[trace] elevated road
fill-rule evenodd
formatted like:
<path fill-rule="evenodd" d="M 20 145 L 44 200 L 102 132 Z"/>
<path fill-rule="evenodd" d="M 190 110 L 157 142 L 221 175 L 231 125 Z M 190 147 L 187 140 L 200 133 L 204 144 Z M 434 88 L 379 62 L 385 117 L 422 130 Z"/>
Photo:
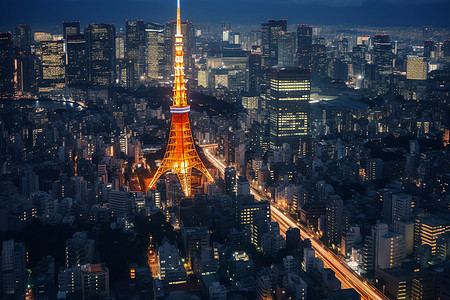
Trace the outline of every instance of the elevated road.
<path fill-rule="evenodd" d="M 388 298 L 361 276 L 354 271 L 339 257 L 330 250 L 304 226 L 295 220 L 289 215 L 278 208 L 276 204 L 267 197 L 260 194 L 260 192 L 254 188 L 251 188 L 251 192 L 257 201 L 264 200 L 271 202 L 271 215 L 272 219 L 280 224 L 280 229 L 283 236 L 290 227 L 299 228 L 302 239 L 310 239 L 312 248 L 315 250 L 316 256 L 323 260 L 325 266 L 331 268 L 335 273 L 336 278 L 342 282 L 342 288 L 353 288 L 359 293 L 362 299 L 373 300 L 388 300 Z M 226 168 L 225 164 L 218 159 L 213 153 L 213 147 L 208 145 L 209 146 L 204 147 L 204 152 L 207 159 L 223 174 Z"/>

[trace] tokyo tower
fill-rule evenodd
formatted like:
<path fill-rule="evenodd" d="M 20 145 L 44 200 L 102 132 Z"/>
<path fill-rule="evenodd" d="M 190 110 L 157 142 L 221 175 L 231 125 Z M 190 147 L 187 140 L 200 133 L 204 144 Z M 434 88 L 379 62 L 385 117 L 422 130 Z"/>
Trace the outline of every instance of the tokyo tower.
<path fill-rule="evenodd" d="M 149 189 L 152 189 L 161 175 L 170 170 L 176 172 L 183 191 L 186 197 L 191 197 L 191 172 L 193 167 L 203 173 L 209 181 L 214 181 L 212 177 L 201 160 L 196 150 L 192 134 L 188 115 L 190 108 L 187 102 L 184 74 L 183 36 L 181 32 L 180 0 L 177 0 L 177 26 L 175 38 L 175 56 L 174 69 L 175 71 L 173 93 L 173 104 L 170 108 L 172 118 L 168 143 L 164 157 L 160 166 L 149 184 Z"/>

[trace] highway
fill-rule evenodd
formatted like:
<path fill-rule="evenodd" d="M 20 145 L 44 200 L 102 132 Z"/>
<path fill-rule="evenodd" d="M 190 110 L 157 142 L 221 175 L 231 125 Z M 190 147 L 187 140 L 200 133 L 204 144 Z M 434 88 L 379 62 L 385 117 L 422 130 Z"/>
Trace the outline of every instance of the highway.
<path fill-rule="evenodd" d="M 251 188 L 251 192 L 254 196 L 256 200 L 268 200 L 271 204 L 271 215 L 272 219 L 280 224 L 281 233 L 284 235 L 289 227 L 298 228 L 300 229 L 302 239 L 310 239 L 312 248 L 315 250 L 316 256 L 323 260 L 325 266 L 331 268 L 335 273 L 336 278 L 342 282 L 342 288 L 353 288 L 360 294 L 361 299 L 374 300 L 388 300 L 388 298 L 361 276 L 355 272 L 349 267 L 335 254 L 324 245 L 304 226 L 295 220 L 289 215 L 281 210 L 269 199 L 265 196 L 260 194 L 258 190 Z M 205 155 L 210 162 L 223 174 L 226 168 L 225 164 L 218 159 L 212 152 L 213 147 L 206 145 L 203 148 Z"/>

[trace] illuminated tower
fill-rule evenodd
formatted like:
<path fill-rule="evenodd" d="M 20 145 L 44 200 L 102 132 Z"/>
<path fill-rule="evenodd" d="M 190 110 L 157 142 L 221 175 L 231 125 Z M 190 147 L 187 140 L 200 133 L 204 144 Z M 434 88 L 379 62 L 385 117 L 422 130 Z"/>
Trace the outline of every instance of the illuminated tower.
<path fill-rule="evenodd" d="M 181 32 L 180 7 L 180 0 L 177 1 L 177 31 L 175 37 L 175 57 L 174 68 L 175 70 L 173 104 L 170 108 L 172 115 L 172 119 L 167 148 L 162 162 L 156 173 L 153 177 L 149 185 L 150 189 L 154 187 L 159 177 L 167 171 L 172 170 L 176 172 L 186 198 L 191 196 L 191 172 L 193 167 L 203 173 L 210 181 L 214 180 L 202 162 L 196 150 L 192 135 L 188 114 L 191 109 L 187 102 L 184 73 L 183 36 Z"/>

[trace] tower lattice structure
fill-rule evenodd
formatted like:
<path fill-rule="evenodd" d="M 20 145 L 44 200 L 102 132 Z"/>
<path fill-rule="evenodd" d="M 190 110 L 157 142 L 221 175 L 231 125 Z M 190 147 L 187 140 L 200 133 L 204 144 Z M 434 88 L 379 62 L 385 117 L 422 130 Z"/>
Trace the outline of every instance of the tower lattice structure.
<path fill-rule="evenodd" d="M 212 177 L 201 160 L 196 150 L 191 130 L 189 118 L 188 114 L 191 107 L 187 104 L 187 100 L 184 75 L 184 65 L 183 36 L 181 30 L 180 5 L 180 0 L 177 0 L 177 29 L 175 37 L 175 56 L 174 69 L 175 71 L 173 93 L 173 104 L 170 108 L 172 118 L 168 143 L 164 157 L 160 166 L 153 177 L 149 185 L 150 189 L 154 188 L 157 181 L 161 175 L 170 170 L 174 171 L 177 175 L 186 198 L 191 196 L 191 172 L 193 167 L 203 173 L 209 181 L 214 181 Z"/>

